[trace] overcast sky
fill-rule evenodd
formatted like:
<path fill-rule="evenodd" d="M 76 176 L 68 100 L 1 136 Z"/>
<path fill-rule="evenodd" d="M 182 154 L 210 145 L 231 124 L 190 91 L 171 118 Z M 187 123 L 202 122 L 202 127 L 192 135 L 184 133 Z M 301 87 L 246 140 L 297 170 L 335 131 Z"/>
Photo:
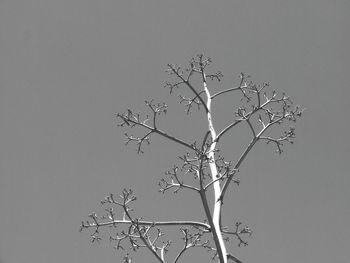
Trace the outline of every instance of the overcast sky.
<path fill-rule="evenodd" d="M 167 62 L 185 65 L 191 57 L 202 52 L 213 59 L 213 68 L 223 71 L 225 79 L 222 85 L 210 88 L 217 91 L 238 83 L 239 72 L 249 73 L 258 82 L 269 81 L 273 89 L 284 91 L 307 109 L 302 119 L 298 122 L 296 144 L 287 146 L 282 156 L 275 155 L 269 145 L 259 144 L 240 169 L 241 185 L 224 205 L 228 216 L 227 220 L 241 220 L 252 227 L 254 232 L 248 247 L 238 248 L 233 241 L 230 249 L 246 263 L 297 262 L 317 263 L 322 262 L 347 263 L 350 258 L 350 182 L 349 169 L 350 141 L 348 136 L 350 125 L 350 51 L 350 0 L 220 0 L 216 1 L 154 0 L 0 0 L 0 263 L 121 262 L 121 254 L 114 251 L 107 240 L 98 245 L 90 244 L 88 232 L 78 233 L 79 224 L 91 211 L 99 211 L 99 201 L 109 192 L 118 193 L 125 187 L 134 189 L 138 198 L 135 213 L 148 219 L 203 219 L 201 207 L 194 197 L 180 194 L 163 196 L 157 192 L 157 182 L 175 162 L 177 154 L 183 153 L 184 149 L 156 136 L 143 155 L 137 155 L 133 147 L 124 147 L 123 131 L 117 127 L 114 114 L 133 106 L 141 112 L 144 99 L 155 98 L 170 104 L 169 118 L 173 117 L 173 124 L 164 118 L 163 128 L 182 138 L 205 126 L 197 111 L 185 122 L 181 107 L 176 107 L 177 96 L 172 96 L 162 87 L 168 76 L 163 72 Z M 223 102 L 216 104 L 216 116 L 225 111 L 232 114 L 235 105 Z M 227 157 L 235 144 L 241 129 L 227 137 Z M 188 256 L 184 262 L 211 262 L 197 250 L 192 257 Z M 134 256 L 135 262 L 154 262 L 147 251 Z M 218 117 L 219 127 L 227 119 Z"/>

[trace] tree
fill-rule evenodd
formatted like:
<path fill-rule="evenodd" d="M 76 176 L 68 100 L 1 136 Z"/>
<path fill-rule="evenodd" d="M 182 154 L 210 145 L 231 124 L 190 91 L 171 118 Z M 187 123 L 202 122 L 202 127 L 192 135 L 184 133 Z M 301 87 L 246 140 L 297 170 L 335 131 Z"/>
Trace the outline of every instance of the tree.
<path fill-rule="evenodd" d="M 226 242 L 230 236 L 236 237 L 241 245 L 247 245 L 244 235 L 251 235 L 251 229 L 238 221 L 230 228 L 222 225 L 222 212 L 224 200 L 231 184 L 240 185 L 237 175 L 242 164 L 248 154 L 259 141 L 275 145 L 277 153 L 281 154 L 283 144 L 287 142 L 292 144 L 295 137 L 295 128 L 289 125 L 294 122 L 302 115 L 303 109 L 299 106 L 294 104 L 290 98 L 283 93 L 279 95 L 275 90 L 269 91 L 269 83 L 254 84 L 249 75 L 241 73 L 239 85 L 212 94 L 211 89 L 207 86 L 212 82 L 220 82 L 224 76 L 220 71 L 212 74 L 207 73 L 212 59 L 199 55 L 190 60 L 189 66 L 184 69 L 176 65 L 168 64 L 166 70 L 175 80 L 164 85 L 172 94 L 175 90 L 186 89 L 191 93 L 190 97 L 179 95 L 180 103 L 185 106 L 187 114 L 191 113 L 194 107 L 203 112 L 207 123 L 207 130 L 197 132 L 202 138 L 191 143 L 172 135 L 158 127 L 158 116 L 167 113 L 168 107 L 165 103 L 156 103 L 152 100 L 145 103 L 150 115 L 143 115 L 130 109 L 123 113 L 116 114 L 120 127 L 132 130 L 139 129 L 143 130 L 143 135 L 139 137 L 125 132 L 126 144 L 136 144 L 138 153 L 143 153 L 144 145 L 150 143 L 150 136 L 155 135 L 161 136 L 184 147 L 187 151 L 184 155 L 179 157 L 181 165 L 175 166 L 166 173 L 167 177 L 160 180 L 159 184 L 160 192 L 164 193 L 171 190 L 175 193 L 181 190 L 192 191 L 199 195 L 204 210 L 205 218 L 202 222 L 198 221 L 148 221 L 134 215 L 131 205 L 136 199 L 132 190 L 124 189 L 120 196 L 110 194 L 101 202 L 107 213 L 101 217 L 94 213 L 90 214 L 88 220 L 82 222 L 81 229 L 93 229 L 91 235 L 93 242 L 101 240 L 100 229 L 108 227 L 118 228 L 116 236 L 110 235 L 110 240 L 116 243 L 116 249 L 124 249 L 125 244 L 132 252 L 144 247 L 151 252 L 158 262 L 171 262 L 178 263 L 185 251 L 195 247 L 201 247 L 213 253 L 220 263 L 225 263 L 229 261 L 242 262 L 238 258 L 228 252 Z M 236 162 L 228 161 L 219 154 L 220 150 L 218 143 L 226 137 L 229 131 L 241 124 L 245 124 L 251 135 L 251 139 Z M 212 104 L 217 98 L 226 94 L 235 92 L 240 95 L 243 106 L 239 106 L 234 113 L 233 121 L 229 122 L 225 128 L 218 132 L 213 125 Z M 165 253 L 170 249 L 170 240 L 164 240 L 163 229 L 170 226 L 178 226 L 183 237 L 183 245 L 174 258 L 168 259 Z M 280 126 L 278 136 L 267 135 L 271 128 Z M 133 262 L 128 252 L 124 258 L 124 262 Z M 194 84 L 194 77 L 201 82 L 200 88 Z M 195 178 L 195 183 L 186 181 L 190 175 Z M 211 208 L 209 198 L 213 198 Z"/>

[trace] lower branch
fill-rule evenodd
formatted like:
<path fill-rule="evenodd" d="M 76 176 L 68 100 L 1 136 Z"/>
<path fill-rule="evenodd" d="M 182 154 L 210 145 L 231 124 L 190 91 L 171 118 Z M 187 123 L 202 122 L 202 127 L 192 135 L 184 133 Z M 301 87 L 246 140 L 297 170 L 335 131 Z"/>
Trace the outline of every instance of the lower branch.
<path fill-rule="evenodd" d="M 193 221 L 145 221 L 139 220 L 138 223 L 139 225 L 148 226 L 190 226 L 194 227 L 199 228 L 206 232 L 210 232 L 212 230 L 211 229 L 210 225 L 204 223 Z M 113 220 L 113 221 L 93 223 L 86 223 L 82 222 L 82 224 L 80 228 L 81 230 L 85 228 L 93 228 L 107 226 L 115 226 L 119 224 L 129 225 L 133 223 L 132 221 L 128 220 Z"/>

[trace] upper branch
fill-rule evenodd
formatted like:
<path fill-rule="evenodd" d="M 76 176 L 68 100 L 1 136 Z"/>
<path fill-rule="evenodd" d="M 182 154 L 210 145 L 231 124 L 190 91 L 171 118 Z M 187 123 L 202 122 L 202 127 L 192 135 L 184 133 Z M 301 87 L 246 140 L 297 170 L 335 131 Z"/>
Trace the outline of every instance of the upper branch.
<path fill-rule="evenodd" d="M 236 114 L 240 117 L 240 118 L 225 128 L 218 136 L 218 138 L 220 137 L 239 122 L 246 121 L 253 133 L 253 138 L 238 160 L 234 167 L 235 170 L 238 170 L 243 161 L 256 143 L 260 140 L 265 140 L 269 143 L 272 142 L 276 144 L 278 153 L 282 153 L 281 147 L 284 141 L 291 143 L 293 143 L 292 139 L 295 137 L 295 131 L 294 127 L 290 127 L 289 130 L 283 132 L 283 135 L 277 138 L 274 138 L 270 136 L 263 136 L 264 133 L 274 125 L 280 125 L 284 122 L 294 122 L 301 116 L 304 109 L 297 105 L 293 107 L 293 103 L 290 98 L 283 93 L 281 97 L 277 99 L 277 94 L 274 90 L 269 98 L 265 92 L 263 95 L 265 99 L 265 103 L 261 103 L 260 97 L 262 89 L 268 85 L 264 85 L 261 89 L 256 86 L 252 86 L 252 92 L 254 92 L 259 99 L 257 101 L 257 105 L 253 105 L 251 111 L 246 113 L 245 108 L 239 108 Z M 261 130 L 256 132 L 250 121 L 253 115 L 259 112 L 262 112 L 265 117 L 260 114 L 258 117 L 258 121 L 262 126 Z M 234 174 L 233 172 L 225 182 L 219 200 L 223 201 L 225 194 Z M 275 108 L 271 108 L 272 104 L 274 104 Z"/>
<path fill-rule="evenodd" d="M 242 72 L 240 76 L 241 80 L 239 86 L 237 87 L 230 88 L 219 92 L 211 96 L 211 99 L 213 99 L 218 96 L 225 93 L 233 91 L 240 90 L 242 92 L 243 96 L 247 97 L 246 93 L 244 89 L 248 87 L 247 83 L 245 82 L 247 78 L 251 77 L 243 73 Z"/>
<path fill-rule="evenodd" d="M 198 98 L 205 109 L 206 112 L 210 111 L 209 110 L 206 105 L 206 104 L 203 99 L 200 95 L 203 92 L 200 92 L 196 91 L 196 90 L 190 82 L 189 80 L 193 73 L 194 72 L 200 72 L 195 68 L 195 64 L 193 63 L 191 63 L 191 67 L 190 72 L 187 79 L 184 77 L 180 67 L 176 67 L 175 65 L 169 64 L 168 63 L 168 68 L 170 69 L 166 70 L 171 74 L 175 74 L 181 81 L 177 83 L 173 84 L 167 83 L 166 86 L 169 86 L 171 90 L 171 92 L 174 87 L 179 87 L 180 84 L 184 84 L 194 93 L 195 97 L 195 98 L 191 100 L 193 101 Z"/>
<path fill-rule="evenodd" d="M 132 128 L 137 126 L 142 127 L 148 130 L 145 136 L 141 137 L 137 137 L 131 136 L 126 133 L 127 140 L 126 144 L 132 141 L 136 142 L 138 146 L 138 153 L 143 153 L 142 149 L 142 144 L 145 142 L 150 143 L 149 136 L 153 133 L 158 134 L 170 140 L 178 143 L 194 151 L 198 151 L 194 144 L 190 144 L 163 131 L 156 127 L 156 117 L 162 113 L 166 113 L 167 108 L 165 104 L 158 104 L 156 105 L 151 102 L 146 101 L 146 105 L 152 110 L 153 114 L 153 126 L 148 125 L 149 117 L 143 120 L 140 115 L 135 113 L 130 109 L 125 113 L 121 113 L 123 114 L 118 113 L 117 116 L 122 122 L 117 125 L 120 126 L 128 126 Z"/>

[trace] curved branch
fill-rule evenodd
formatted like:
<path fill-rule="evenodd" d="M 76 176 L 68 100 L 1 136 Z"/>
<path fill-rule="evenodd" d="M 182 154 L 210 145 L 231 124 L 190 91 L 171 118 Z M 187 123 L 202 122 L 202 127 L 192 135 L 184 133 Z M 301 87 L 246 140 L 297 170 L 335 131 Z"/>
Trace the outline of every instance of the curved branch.
<path fill-rule="evenodd" d="M 249 117 L 261 110 L 263 110 L 265 109 L 263 108 L 272 103 L 278 103 L 282 101 L 282 99 L 274 99 L 274 97 L 270 99 L 265 100 L 267 101 L 266 102 L 259 106 L 254 108 L 254 109 L 249 112 L 245 114 L 245 118 L 241 118 L 237 120 L 236 120 L 230 124 L 219 133 L 214 141 L 217 142 L 219 141 L 222 136 L 232 128 L 241 122 L 245 120 L 251 118 Z"/>
<path fill-rule="evenodd" d="M 265 133 L 267 129 L 276 124 L 277 124 L 281 123 L 284 119 L 288 119 L 294 117 L 296 116 L 294 115 L 300 116 L 302 110 L 297 107 L 294 111 L 288 112 L 283 112 L 282 116 L 272 121 L 270 121 L 267 125 L 263 124 L 263 127 L 261 131 L 255 136 L 254 137 L 246 149 L 240 157 L 238 161 L 234 167 L 234 169 L 239 169 L 240 166 L 246 157 L 257 141 L 261 139 L 261 136 Z M 225 193 L 234 175 L 235 174 L 231 174 L 228 178 L 223 187 L 220 198 L 220 199 L 216 201 L 223 201 Z M 265 102 L 260 108 L 257 108 L 257 110 L 263 109 L 263 107 L 271 102 L 280 102 L 277 100 L 270 99 Z M 294 136 L 294 131 L 292 128 L 292 131 L 286 135 L 287 136 L 281 138 L 281 140 L 285 140 L 292 136 Z M 254 112 L 254 109 L 252 112 L 247 115 L 251 116 Z M 263 137 L 263 139 L 271 139 L 268 137 Z"/>
<path fill-rule="evenodd" d="M 250 143 L 246 149 L 240 157 L 238 161 L 234 167 L 235 170 L 238 170 L 240 166 L 248 154 L 255 144 L 259 139 L 258 137 L 254 137 L 254 138 Z M 221 194 L 218 200 L 216 201 L 220 202 L 219 201 L 223 202 L 224 196 L 230 183 L 231 182 L 234 175 L 234 173 L 230 175 L 224 184 Z"/>
<path fill-rule="evenodd" d="M 219 142 L 220 138 L 227 132 L 232 128 L 244 120 L 242 119 L 238 119 L 240 120 L 236 120 L 225 128 L 219 133 L 214 141 L 215 142 Z"/>
<path fill-rule="evenodd" d="M 199 96 L 199 94 L 188 80 L 184 79 L 184 77 L 180 74 L 179 73 L 172 65 L 168 64 L 168 66 L 172 71 L 172 72 L 176 74 L 176 76 L 180 78 L 181 79 L 183 83 L 185 83 L 194 94 L 198 97 L 205 109 L 206 113 L 210 112 L 209 111 L 208 106 L 207 108 L 206 104 L 201 96 Z"/>
<path fill-rule="evenodd" d="M 244 95 L 245 95 L 245 91 L 244 93 L 243 88 L 244 88 L 248 87 L 246 83 L 245 84 L 243 87 L 242 85 L 245 79 L 245 77 L 243 73 L 241 75 L 241 81 L 238 87 L 235 87 L 221 91 L 211 96 L 211 99 L 213 99 L 218 96 L 225 93 L 237 90 L 241 90 Z"/>

